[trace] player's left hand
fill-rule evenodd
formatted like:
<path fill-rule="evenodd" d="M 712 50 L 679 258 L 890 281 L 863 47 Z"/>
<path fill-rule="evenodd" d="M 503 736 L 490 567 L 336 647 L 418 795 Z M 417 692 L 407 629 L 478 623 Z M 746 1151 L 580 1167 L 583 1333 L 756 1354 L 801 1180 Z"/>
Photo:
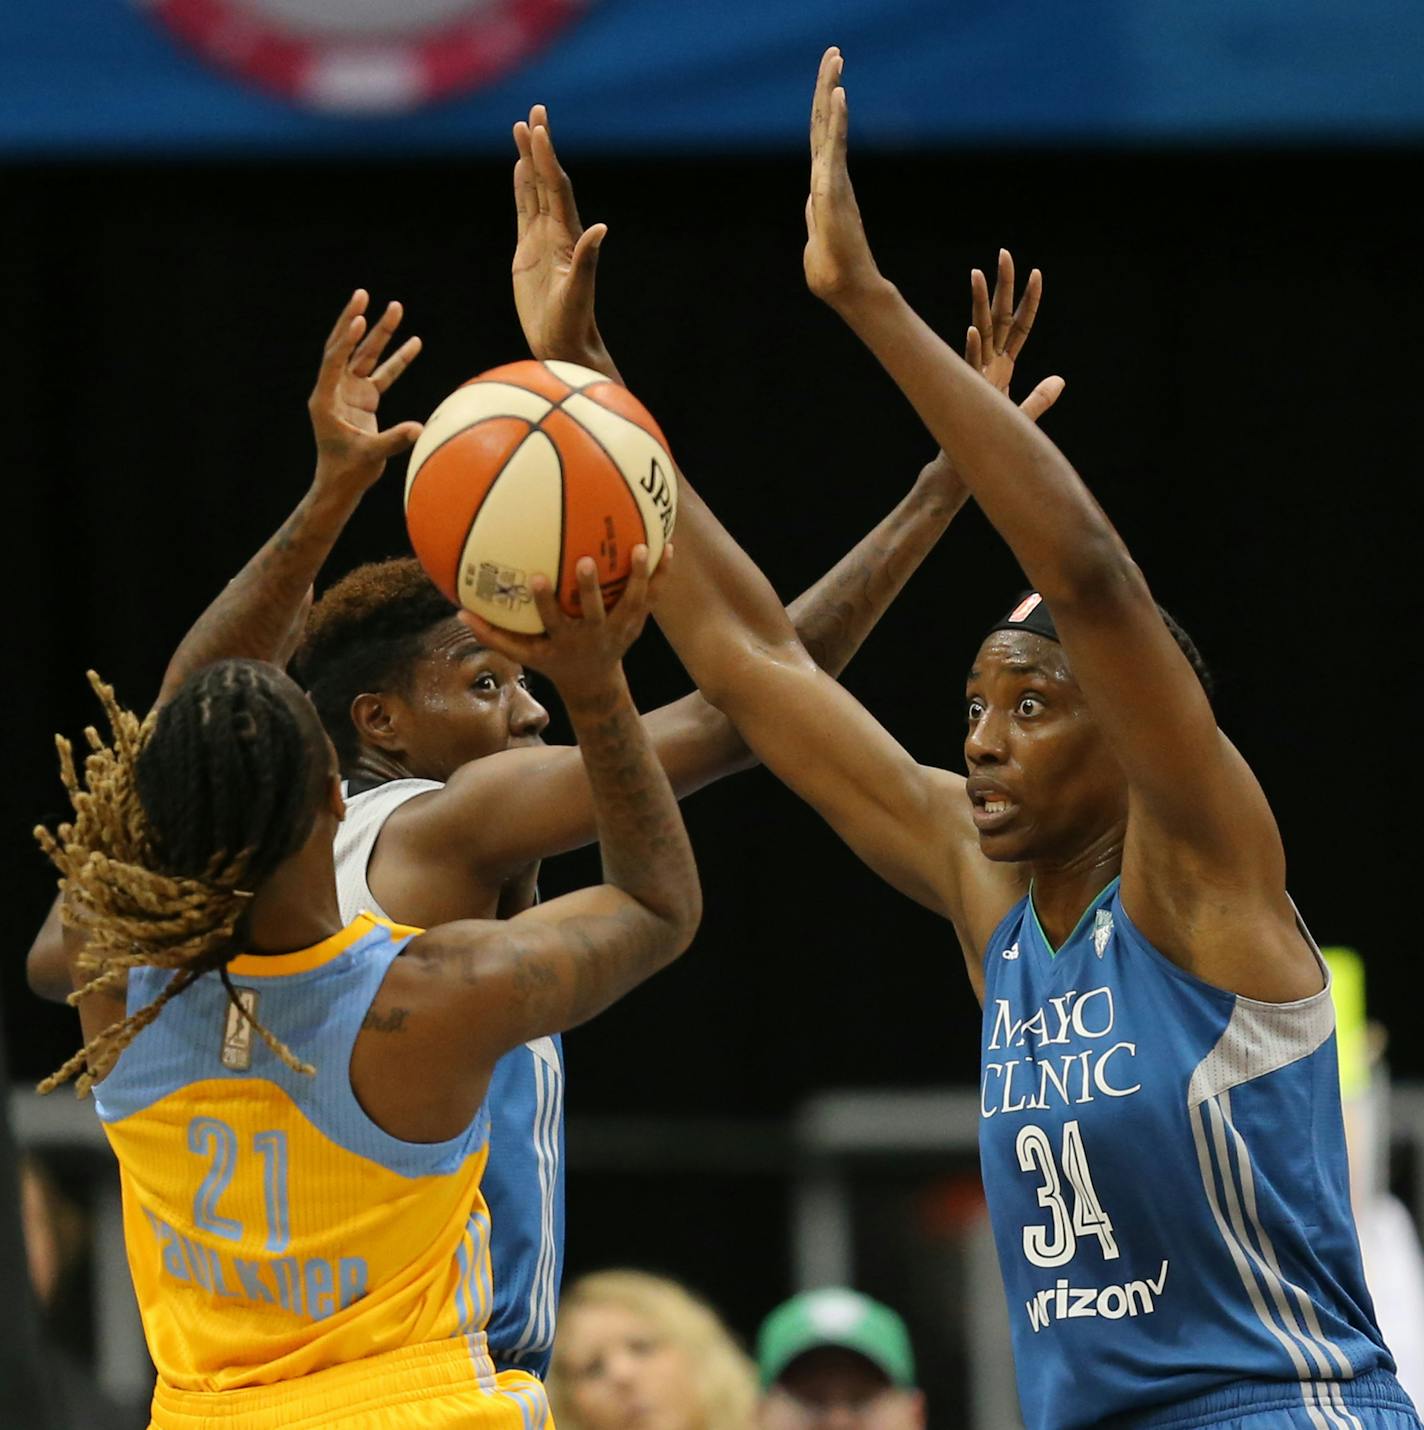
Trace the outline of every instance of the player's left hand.
<path fill-rule="evenodd" d="M 316 384 L 307 403 L 318 453 L 315 486 L 359 495 L 379 479 L 388 460 L 409 448 L 419 437 L 423 425 L 411 420 L 381 432 L 376 419 L 380 400 L 420 352 L 421 340 L 412 336 L 382 362 L 382 356 L 400 324 L 404 312 L 400 303 L 391 302 L 378 322 L 367 331 L 366 310 L 370 295 L 358 288 L 347 303 L 328 338 Z"/>
<path fill-rule="evenodd" d="M 535 104 L 527 121 L 516 122 L 513 132 L 519 155 L 514 171 L 518 239 L 512 265 L 515 305 L 524 335 L 534 358 L 574 361 L 613 375 L 611 362 L 598 330 L 595 313 L 595 272 L 598 254 L 608 226 L 598 223 L 585 230 L 579 219 L 571 181 L 555 155 L 546 108 Z"/>
<path fill-rule="evenodd" d="M 812 162 L 810 188 L 806 209 L 808 238 L 803 257 L 806 280 L 811 292 L 834 308 L 866 293 L 881 280 L 866 236 L 847 167 L 848 110 L 845 91 L 841 84 L 843 61 L 839 50 L 833 46 L 823 54 L 814 91 L 810 132 Z"/>
<path fill-rule="evenodd" d="M 1012 307 L 1015 284 L 1013 260 L 1008 250 L 1000 249 L 994 293 L 991 298 L 984 272 L 975 268 L 971 273 L 971 303 L 973 320 L 967 331 L 964 353 L 965 362 L 1005 396 L 1009 396 L 1016 362 L 1032 329 L 1042 295 L 1042 275 L 1038 269 L 1032 270 L 1017 308 Z M 919 484 L 938 489 L 942 499 L 952 501 L 955 511 L 967 500 L 967 489 L 946 454 L 941 451 L 920 473 Z M 1055 404 L 1067 384 L 1057 375 L 1042 379 L 1019 405 L 1026 416 L 1036 423 Z"/>
<path fill-rule="evenodd" d="M 1018 305 L 1014 308 L 1015 272 L 1012 256 L 1007 249 L 1000 249 L 992 299 L 984 272 L 975 268 L 971 274 L 972 322 L 967 332 L 964 354 L 965 361 L 1003 394 L 1008 395 L 1017 359 L 1031 332 L 1042 296 L 1042 273 L 1036 268 L 1031 271 Z M 1035 422 L 1051 407 L 1063 390 L 1063 379 L 1051 376 L 1037 385 L 1020 407 Z"/>

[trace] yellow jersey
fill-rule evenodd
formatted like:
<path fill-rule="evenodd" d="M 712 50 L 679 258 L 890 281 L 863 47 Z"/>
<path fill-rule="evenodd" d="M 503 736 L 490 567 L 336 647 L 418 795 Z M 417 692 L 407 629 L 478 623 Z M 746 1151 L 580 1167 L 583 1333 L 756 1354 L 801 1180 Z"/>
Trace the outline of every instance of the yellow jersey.
<path fill-rule="evenodd" d="M 287 955 L 241 955 L 228 965 L 238 995 L 273 1034 L 315 1067 L 315 1077 L 288 1070 L 235 1011 L 218 977 L 200 978 L 137 1037 L 96 1090 L 96 1108 L 120 1164 L 127 1254 L 151 1354 L 158 1372 L 153 1424 L 176 1429 L 218 1417 L 226 1430 L 330 1424 L 535 1430 L 551 1424 L 541 1383 L 522 1372 L 495 1373 L 482 1334 L 492 1303 L 488 1212 L 479 1186 L 489 1151 L 486 1107 L 458 1137 L 434 1144 L 405 1143 L 382 1130 L 363 1112 L 350 1086 L 349 1063 L 363 1021 L 392 961 L 417 932 L 362 914 L 333 938 Z M 129 1010 L 150 1002 L 172 974 L 142 968 L 129 974 Z"/>

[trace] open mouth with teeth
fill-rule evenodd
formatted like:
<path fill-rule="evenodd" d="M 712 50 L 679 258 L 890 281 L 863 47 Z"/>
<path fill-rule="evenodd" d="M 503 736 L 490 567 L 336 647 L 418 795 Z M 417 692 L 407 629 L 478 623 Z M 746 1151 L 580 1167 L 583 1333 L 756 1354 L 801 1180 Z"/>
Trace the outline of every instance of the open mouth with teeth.
<path fill-rule="evenodd" d="M 974 791 L 971 795 L 973 822 L 980 831 L 992 831 L 1010 822 L 1019 807 L 1009 796 L 997 791 Z"/>

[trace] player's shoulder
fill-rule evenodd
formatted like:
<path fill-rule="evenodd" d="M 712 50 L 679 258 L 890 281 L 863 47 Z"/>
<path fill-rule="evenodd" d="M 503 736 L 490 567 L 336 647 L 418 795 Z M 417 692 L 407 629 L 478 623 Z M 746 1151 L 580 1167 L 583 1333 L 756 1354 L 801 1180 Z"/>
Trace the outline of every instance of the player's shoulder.
<path fill-rule="evenodd" d="M 1011 909 L 1027 892 L 1029 874 L 1025 866 L 988 860 L 982 852 L 964 777 L 952 771 L 922 765 L 928 798 L 933 802 L 935 826 L 940 829 L 946 911 L 965 941 L 979 954 L 993 931 Z"/>

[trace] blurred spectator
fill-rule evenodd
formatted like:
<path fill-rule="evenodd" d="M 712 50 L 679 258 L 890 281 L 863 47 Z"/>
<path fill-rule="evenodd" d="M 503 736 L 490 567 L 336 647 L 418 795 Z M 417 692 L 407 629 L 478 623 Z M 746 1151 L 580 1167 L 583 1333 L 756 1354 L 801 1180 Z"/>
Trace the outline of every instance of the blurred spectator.
<path fill-rule="evenodd" d="M 548 1387 L 554 1417 L 561 1430 L 748 1430 L 753 1425 L 756 1401 L 756 1371 L 712 1308 L 673 1281 L 637 1271 L 611 1270 L 582 1277 L 563 1295 Z"/>
<path fill-rule="evenodd" d="M 908 1333 L 902 1319 L 889 1307 L 848 1289 L 827 1288 L 799 1294 L 777 1308 L 765 1319 L 758 1334 L 757 1355 L 765 1395 L 759 1412 L 761 1430 L 925 1430 L 925 1398 L 915 1387 L 915 1367 Z"/>

